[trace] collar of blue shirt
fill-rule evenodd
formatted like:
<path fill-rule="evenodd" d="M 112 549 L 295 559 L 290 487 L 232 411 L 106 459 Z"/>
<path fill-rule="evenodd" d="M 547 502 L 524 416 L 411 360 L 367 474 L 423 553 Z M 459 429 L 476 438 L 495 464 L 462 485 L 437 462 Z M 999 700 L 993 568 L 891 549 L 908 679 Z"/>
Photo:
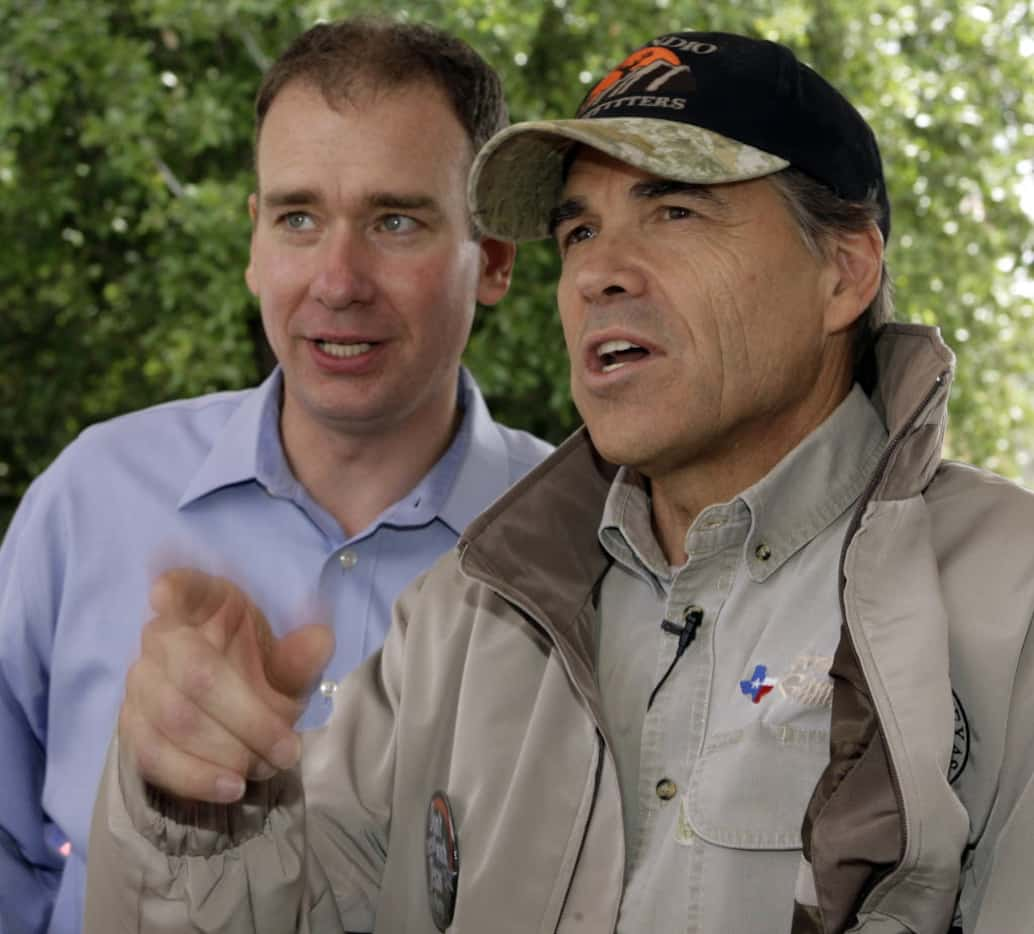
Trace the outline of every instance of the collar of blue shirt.
<path fill-rule="evenodd" d="M 498 496 L 499 478 L 509 475 L 508 450 L 469 371 L 461 368 L 458 393 L 464 417 L 448 449 L 416 487 L 382 513 L 358 538 L 385 524 L 401 527 L 418 527 L 439 519 L 458 535 L 471 520 Z M 246 395 L 195 474 L 191 477 L 178 503 L 179 510 L 219 489 L 236 484 L 257 482 L 272 495 L 293 501 L 321 526 L 333 521 L 315 504 L 292 474 L 281 444 L 279 429 L 279 404 L 283 377 L 279 367 L 257 388 Z"/>

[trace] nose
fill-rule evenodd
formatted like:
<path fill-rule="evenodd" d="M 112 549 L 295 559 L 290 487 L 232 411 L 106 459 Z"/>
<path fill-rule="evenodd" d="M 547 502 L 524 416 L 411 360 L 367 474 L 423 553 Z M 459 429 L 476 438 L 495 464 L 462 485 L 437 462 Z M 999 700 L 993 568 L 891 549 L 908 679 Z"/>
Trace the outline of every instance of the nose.
<path fill-rule="evenodd" d="M 330 234 L 319 244 L 315 267 L 310 281 L 309 292 L 313 299 L 331 310 L 342 310 L 356 304 L 361 305 L 371 302 L 374 295 L 374 259 L 355 233 L 341 229 Z"/>
<path fill-rule="evenodd" d="M 574 277 L 576 287 L 583 299 L 588 302 L 598 303 L 624 296 L 638 297 L 646 289 L 646 278 L 638 261 L 623 239 L 601 233 L 594 239 L 580 245 Z"/>

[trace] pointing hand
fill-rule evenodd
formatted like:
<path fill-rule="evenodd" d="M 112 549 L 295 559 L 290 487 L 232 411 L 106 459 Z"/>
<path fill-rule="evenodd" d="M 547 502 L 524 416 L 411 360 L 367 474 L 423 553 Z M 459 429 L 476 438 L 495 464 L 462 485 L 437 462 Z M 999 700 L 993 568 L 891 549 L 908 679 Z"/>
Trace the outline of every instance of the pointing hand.
<path fill-rule="evenodd" d="M 307 696 L 333 652 L 334 637 L 330 629 L 322 625 L 306 625 L 277 640 L 260 610 L 232 582 L 192 570 L 175 570 L 162 575 L 151 589 L 151 604 L 156 616 L 144 627 L 141 655 L 128 674 L 125 698 L 118 722 L 121 752 L 148 782 L 172 794 L 192 800 L 225 803 L 239 799 L 245 790 L 245 779 L 263 780 L 295 764 L 300 756 L 300 740 L 292 727 L 304 708 Z"/>

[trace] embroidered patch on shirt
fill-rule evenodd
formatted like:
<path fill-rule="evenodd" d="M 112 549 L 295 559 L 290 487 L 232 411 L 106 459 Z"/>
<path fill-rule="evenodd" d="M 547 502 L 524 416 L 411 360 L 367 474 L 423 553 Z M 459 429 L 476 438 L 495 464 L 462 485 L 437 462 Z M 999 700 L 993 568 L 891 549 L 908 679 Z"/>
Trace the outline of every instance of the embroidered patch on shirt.
<path fill-rule="evenodd" d="M 777 679 L 767 677 L 767 667 L 763 665 L 757 665 L 750 679 L 740 681 L 741 692 L 745 695 L 751 697 L 753 703 L 757 704 L 764 697 L 771 692 L 777 683 Z"/>
<path fill-rule="evenodd" d="M 779 694 L 805 706 L 830 707 L 832 702 L 833 686 L 828 674 L 832 663 L 832 657 L 804 655 L 794 661 L 789 671 L 778 681 Z"/>

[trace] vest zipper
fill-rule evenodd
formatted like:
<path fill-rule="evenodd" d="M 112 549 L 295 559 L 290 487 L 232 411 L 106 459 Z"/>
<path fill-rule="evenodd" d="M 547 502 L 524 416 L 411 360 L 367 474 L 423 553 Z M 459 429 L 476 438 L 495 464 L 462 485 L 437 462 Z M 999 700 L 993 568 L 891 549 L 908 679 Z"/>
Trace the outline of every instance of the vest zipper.
<path fill-rule="evenodd" d="M 944 371 L 936 377 L 933 385 L 899 431 L 889 441 L 869 481 L 860 498 L 844 538 L 839 565 L 839 593 L 842 617 L 845 625 L 845 632 L 859 665 L 861 661 L 856 650 L 848 619 L 845 600 L 846 580 L 845 567 L 848 547 L 861 526 L 862 517 L 884 474 L 889 461 L 913 428 L 920 415 L 926 410 L 948 377 L 948 371 Z M 877 729 L 884 747 L 887 751 L 887 761 L 892 789 L 899 812 L 902 816 L 902 838 L 898 861 L 899 867 L 907 849 L 909 830 L 900 780 L 891 754 L 882 719 L 874 704 Z M 885 878 L 894 873 L 893 869 Z"/>

